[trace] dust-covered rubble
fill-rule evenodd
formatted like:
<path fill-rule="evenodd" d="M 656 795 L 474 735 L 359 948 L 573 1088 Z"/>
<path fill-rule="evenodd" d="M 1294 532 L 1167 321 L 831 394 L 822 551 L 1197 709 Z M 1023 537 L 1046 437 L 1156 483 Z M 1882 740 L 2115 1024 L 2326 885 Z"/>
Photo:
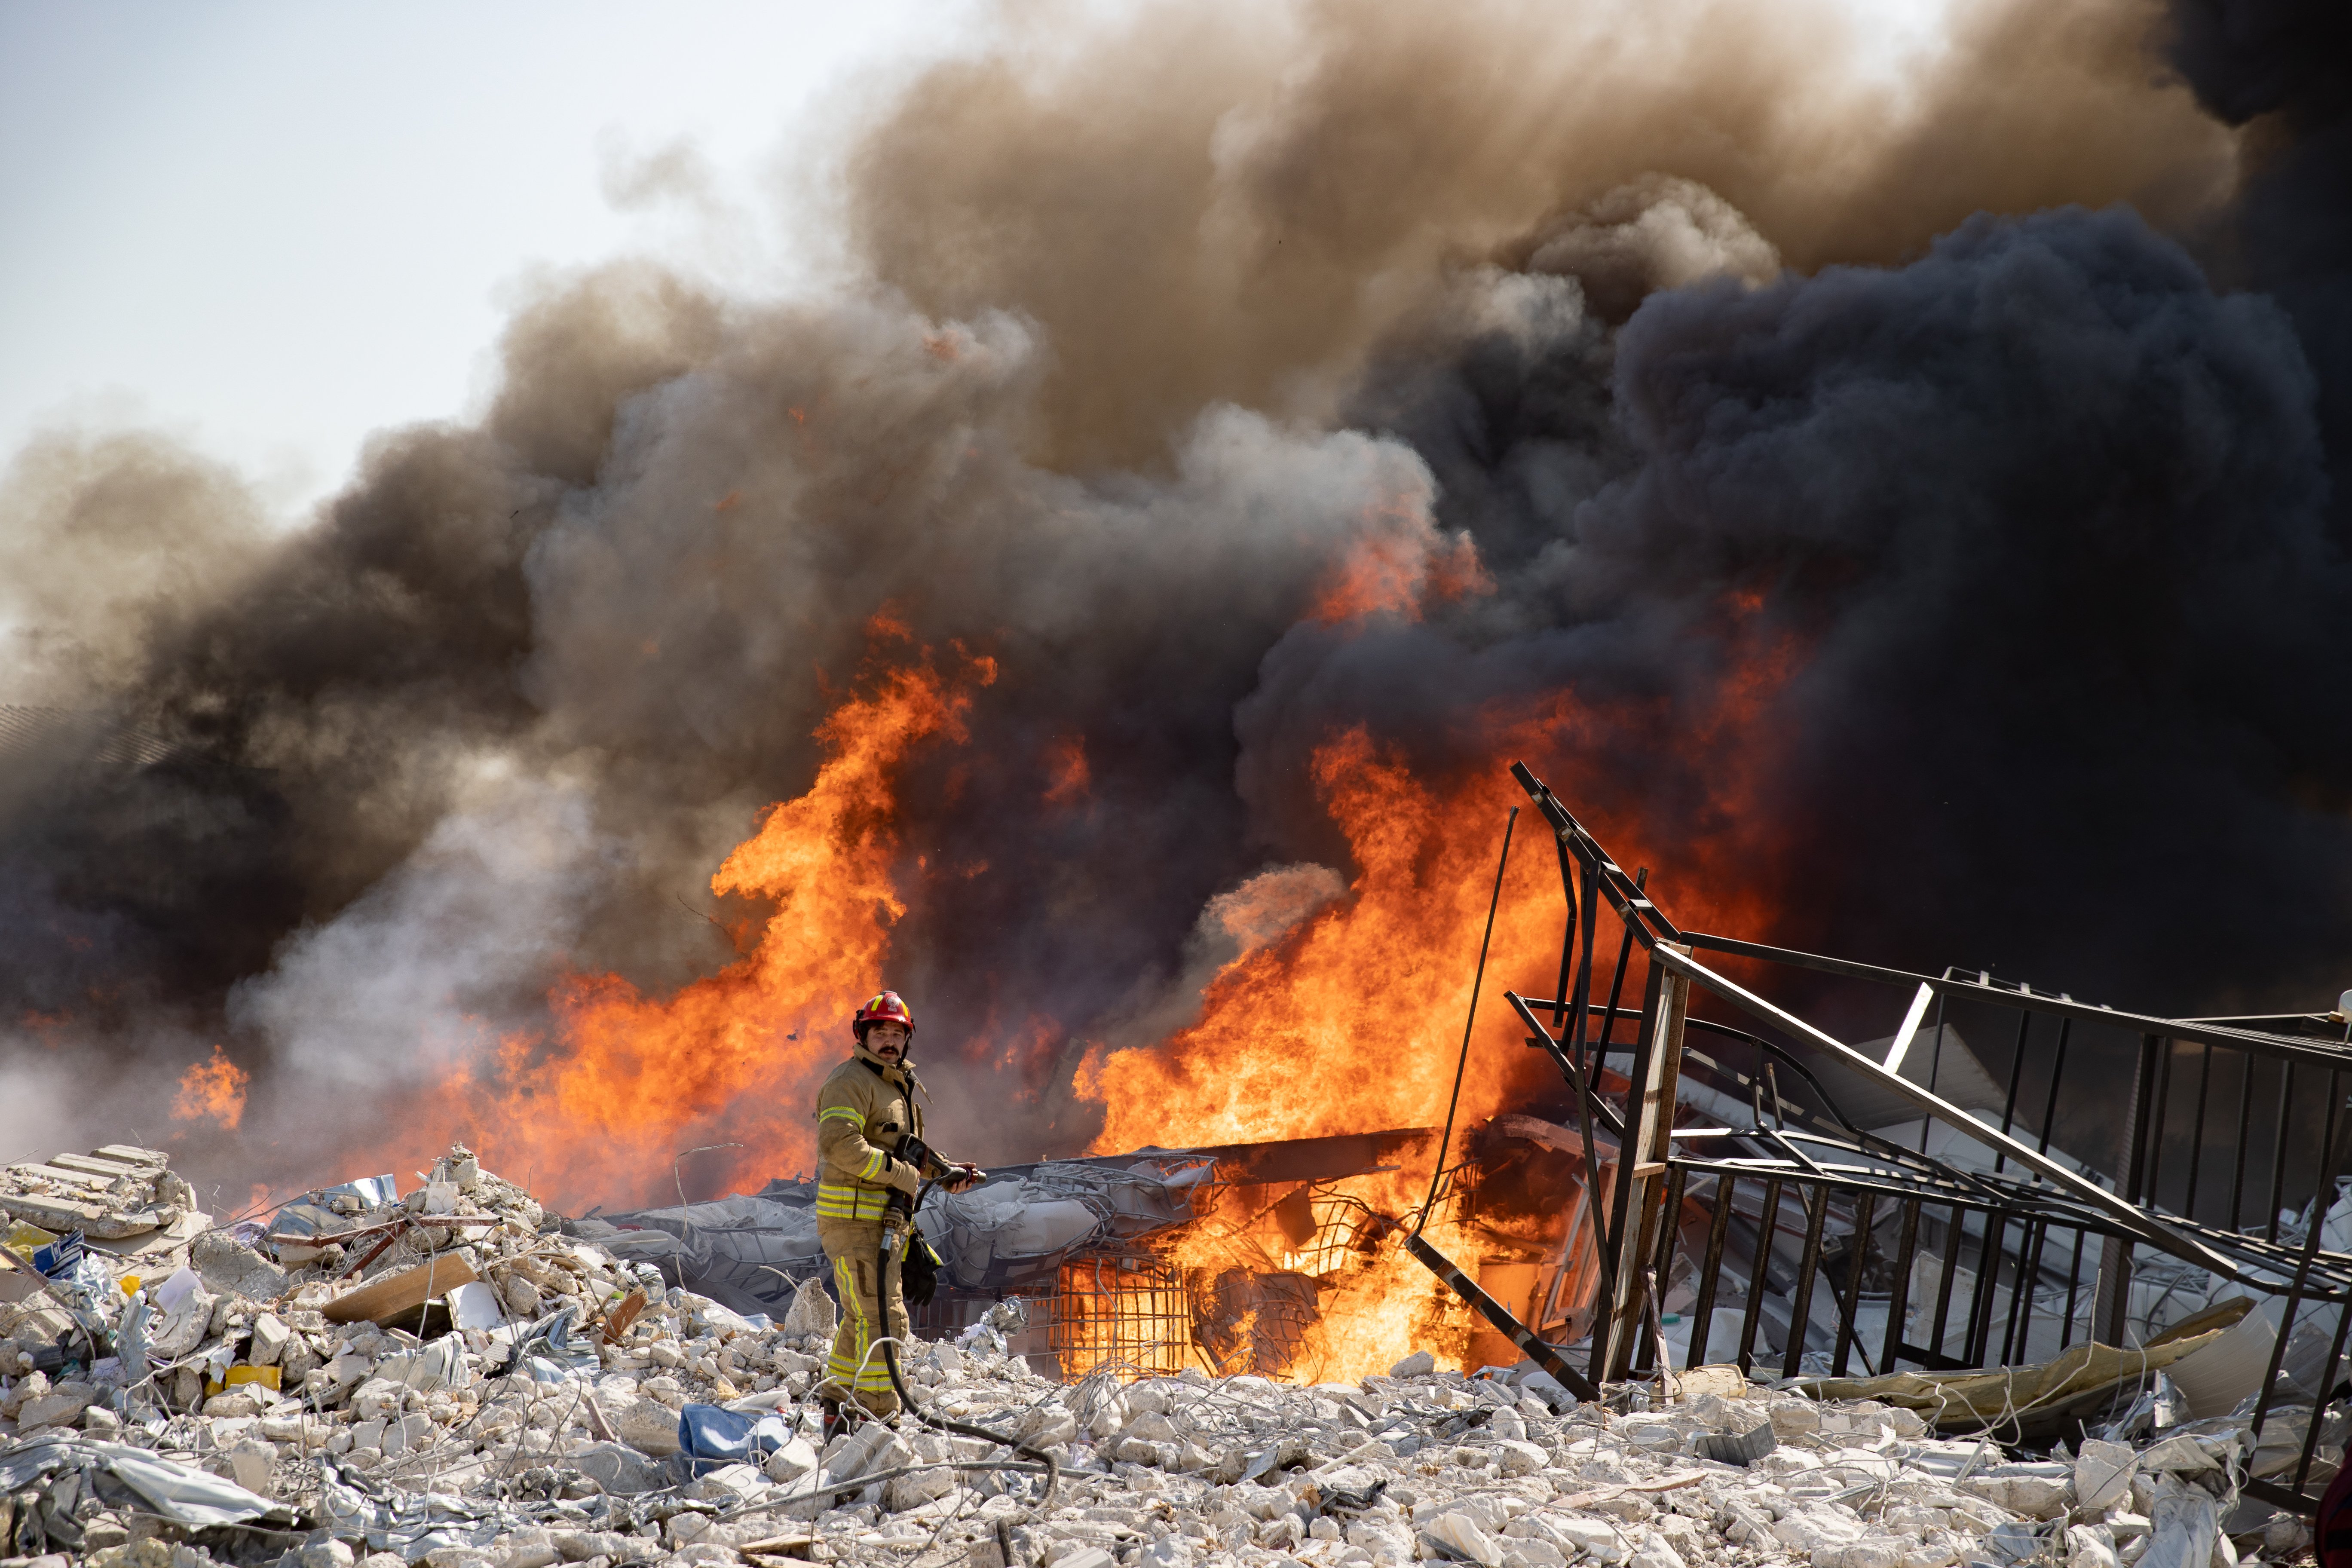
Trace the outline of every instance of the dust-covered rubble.
<path fill-rule="evenodd" d="M 129 1568 L 192 1568 L 205 1561 L 303 1568 L 532 1568 L 808 1560 L 951 1568 L 1164 1568 L 1457 1561 L 1495 1568 L 1803 1563 L 1812 1568 L 1916 1568 L 2052 1562 L 2080 1568 L 2216 1568 L 2292 1556 L 2308 1544 L 2298 1522 L 2238 1497 L 2245 1436 L 2221 1421 L 2020 1461 L 1988 1438 L 1933 1437 L 1911 1411 L 1751 1385 L 1729 1367 L 1685 1373 L 1671 1400 L 1641 1384 L 1582 1406 L 1533 1367 L 1467 1378 L 1423 1352 L 1361 1382 L 1299 1386 L 1255 1376 L 1047 1382 L 1006 1346 L 1022 1308 L 1009 1300 L 954 1342 L 909 1345 L 902 1370 L 927 1411 L 1051 1453 L 1058 1478 L 1002 1444 L 898 1420 L 868 1424 L 821 1448 L 813 1392 L 835 1318 L 820 1285 L 803 1285 L 780 1321 L 739 1315 L 576 1237 L 459 1148 L 404 1198 L 383 1177 L 312 1194 L 258 1222 L 217 1227 L 177 1199 L 192 1227 L 160 1218 L 161 1163 L 115 1197 L 158 1217 L 144 1246 L 81 1254 L 0 1310 L 0 1559 Z"/>

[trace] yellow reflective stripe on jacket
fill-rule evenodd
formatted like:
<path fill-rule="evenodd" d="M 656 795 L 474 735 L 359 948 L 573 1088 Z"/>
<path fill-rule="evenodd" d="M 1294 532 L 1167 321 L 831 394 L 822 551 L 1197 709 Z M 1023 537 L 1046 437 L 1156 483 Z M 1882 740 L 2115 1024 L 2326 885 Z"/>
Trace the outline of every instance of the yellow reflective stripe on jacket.
<path fill-rule="evenodd" d="M 861 1128 L 865 1119 L 865 1113 L 856 1108 L 848 1106 L 836 1106 L 822 1110 L 819 1113 L 819 1120 L 836 1119 L 847 1121 L 860 1124 Z"/>
<path fill-rule="evenodd" d="M 816 1193 L 815 1212 L 819 1217 L 862 1221 L 881 1219 L 885 1216 L 890 1189 L 860 1187 L 844 1184 L 820 1183 Z"/>
<path fill-rule="evenodd" d="M 886 1152 L 877 1149 L 866 1157 L 861 1173 L 866 1180 L 871 1182 L 879 1180 L 887 1166 L 888 1157 Z"/>

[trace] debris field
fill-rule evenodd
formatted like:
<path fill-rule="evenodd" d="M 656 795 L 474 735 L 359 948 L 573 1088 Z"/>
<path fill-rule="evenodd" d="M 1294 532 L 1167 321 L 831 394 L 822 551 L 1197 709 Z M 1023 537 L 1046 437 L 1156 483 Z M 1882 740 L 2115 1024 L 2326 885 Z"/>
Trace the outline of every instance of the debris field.
<path fill-rule="evenodd" d="M 1814 1568 L 1940 1568 L 1956 1563 L 2218 1568 L 2307 1552 L 2303 1523 L 2239 1493 L 2252 1437 L 2233 1418 L 2170 1422 L 2160 1373 L 2121 1421 L 2033 1458 L 1896 1405 L 1818 1398 L 1717 1365 L 1609 1389 L 1582 1404 L 1531 1363 L 1454 1372 L 1424 1350 L 1361 1382 L 1296 1386 L 1258 1375 L 1048 1380 L 1007 1344 L 1023 1325 L 1017 1299 L 948 1340 L 905 1347 L 904 1375 L 926 1411 L 1003 1435 L 1004 1445 L 930 1430 L 911 1415 L 864 1425 L 821 1447 L 814 1388 L 835 1317 L 821 1285 L 802 1284 L 780 1319 L 740 1314 L 581 1237 L 458 1148 L 405 1196 L 383 1177 L 310 1194 L 262 1220 L 215 1226 L 161 1152 L 114 1145 L 9 1169 L 0 1188 L 9 1267 L 0 1272 L 0 1558 L 10 1563 L 188 1568 L 205 1561 L 291 1568 L 822 1562 L 957 1568 L 1167 1568 L 1460 1561 L 1495 1568 L 1805 1563 Z M 1010 1446 L 1016 1438 L 1053 1458 L 1054 1474 Z"/>

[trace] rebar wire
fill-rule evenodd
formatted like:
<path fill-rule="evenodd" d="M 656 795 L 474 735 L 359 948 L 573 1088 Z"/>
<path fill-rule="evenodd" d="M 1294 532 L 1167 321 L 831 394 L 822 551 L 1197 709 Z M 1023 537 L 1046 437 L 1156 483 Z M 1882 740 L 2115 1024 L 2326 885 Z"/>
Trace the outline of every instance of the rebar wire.
<path fill-rule="evenodd" d="M 681 1167 L 683 1159 L 689 1155 L 723 1149 L 744 1147 L 740 1141 L 703 1146 L 678 1152 L 674 1155 L 673 1165 L 674 1181 L 679 1196 L 682 1239 L 692 1247 L 695 1227 L 690 1218 L 689 1207 L 683 1190 Z"/>
<path fill-rule="evenodd" d="M 1412 1232 L 1414 1238 L 1421 1237 L 1445 1169 L 1445 1161 L 1467 1058 L 1489 946 L 1518 806 L 1513 806 L 1509 812 L 1472 990 L 1463 1041 L 1439 1151 L 1434 1164 L 1430 1192 Z"/>
<path fill-rule="evenodd" d="M 863 1405 L 856 1393 L 856 1379 L 863 1375 L 876 1354 L 880 1352 L 894 1391 L 907 1414 L 924 1426 L 950 1433 L 992 1442 L 1016 1454 L 1028 1454 L 1040 1460 L 1046 1483 L 1038 1498 L 1029 1502 L 1032 1520 L 1043 1519 L 1058 1488 L 1060 1469 L 1057 1460 L 1026 1438 L 1003 1436 L 987 1428 L 930 1414 L 915 1402 L 899 1372 L 894 1352 L 905 1342 L 897 1336 L 886 1334 L 877 1338 L 862 1356 L 849 1384 L 850 1400 L 844 1402 Z"/>

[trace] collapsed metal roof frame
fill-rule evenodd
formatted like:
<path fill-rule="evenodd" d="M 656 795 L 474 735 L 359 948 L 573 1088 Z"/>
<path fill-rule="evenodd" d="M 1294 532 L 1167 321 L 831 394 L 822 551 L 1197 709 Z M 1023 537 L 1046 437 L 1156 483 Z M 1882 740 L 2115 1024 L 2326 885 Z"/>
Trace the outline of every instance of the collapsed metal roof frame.
<path fill-rule="evenodd" d="M 1594 1328 L 1588 1377 L 1417 1237 L 1411 1248 L 1505 1335 L 1579 1394 L 1665 1358 L 1654 1285 L 1673 1256 L 1685 1184 L 1712 1177 L 1717 1193 L 1688 1365 L 1704 1358 L 1733 1185 L 1743 1179 L 1766 1183 L 1765 1212 L 1777 1227 L 1783 1186 L 1795 1190 L 1806 1218 L 1784 1372 L 1798 1372 L 1832 1194 L 1855 1210 L 1864 1242 L 1876 1203 L 1901 1206 L 1901 1241 L 1880 1372 L 1906 1356 L 1925 1366 L 1944 1364 L 1945 1317 L 1969 1215 L 1979 1216 L 1983 1239 L 1961 1348 L 1988 1357 L 2001 1268 L 2013 1270 L 2001 1356 L 2023 1342 L 2050 1231 L 2075 1236 L 2061 1342 L 2072 1335 L 2085 1237 L 2100 1237 L 2090 1328 L 2107 1342 L 2122 1344 L 2135 1249 L 2147 1248 L 2284 1303 L 2253 1430 L 2274 1415 L 2281 1362 L 2301 1310 L 2321 1302 L 2338 1308 L 2319 1394 L 2296 1415 L 2305 1430 L 2291 1487 L 2255 1480 L 2249 1489 L 2302 1501 L 2325 1405 L 2352 1327 L 2352 1256 L 2322 1249 L 2323 1224 L 2352 1146 L 2352 1117 L 2345 1116 L 2352 1044 L 2315 1037 L 2336 1021 L 2311 1016 L 2180 1019 L 2119 1011 L 1977 974 L 1924 974 L 1681 929 L 1523 763 L 1511 773 L 1554 832 L 1568 914 L 1559 984 L 1551 999 L 1504 993 L 1536 1047 L 1552 1057 L 1570 1091 L 1587 1173 L 1615 1172 L 1609 1193 L 1584 1182 L 1608 1310 Z M 2021 1015 L 2001 1124 L 1992 1127 L 1900 1071 L 1928 1015 L 1952 1002 L 1986 1003 Z M 2139 1036 L 2112 1189 L 2051 1152 L 2069 1034 L 2078 1023 Z M 1864 1053 L 1701 961 L 1703 952 L 1911 991 L 1910 1005 L 1883 1059 Z M 1804 1047 L 1990 1152 L 1990 1172 L 1961 1167 L 1851 1124 L 1790 1045 Z M 2227 1226 L 2195 1219 L 2215 1054 L 2242 1058 Z M 2279 1234 L 2297 1071 L 2328 1074 L 2311 1215 L 2300 1240 Z M 1926 1205 L 1951 1211 L 1931 1349 L 1905 1340 L 1906 1285 Z M 2265 1225 L 2241 1229 L 2256 1059 L 2274 1064 L 2280 1081 Z M 2030 1029 L 2043 1016 L 2057 1020 L 2058 1042 L 2037 1137 L 2021 1136 L 2017 1100 Z M 1675 1128 L 1682 1076 L 1748 1096 L 1750 1127 Z M 2190 1121 L 2185 1197 L 2172 1213 L 2154 1207 L 2169 1115 L 2186 1107 Z M 1851 1267 L 1844 1285 L 1824 1273 L 1837 1307 L 1833 1372 L 1842 1376 L 1860 1342 L 1853 1332 L 1861 1275 Z M 1690 1030 L 1725 1038 L 1757 1053 L 1758 1071 L 1743 1076 L 1684 1046 Z M 1603 1061 L 1630 1050 L 1612 1031 L 1624 1018 L 1637 1021 L 1622 1113 L 1599 1089 Z M 1596 937 L 1604 903 L 1619 923 L 1620 946 L 1606 1003 L 1595 1001 Z M 1806 1079 L 1829 1116 L 1790 1118 L 1779 1101 L 1778 1070 Z M 2170 1100 L 2175 1042 L 2203 1052 L 2194 1099 Z M 1743 1366 L 1752 1360 L 1766 1258 L 1759 1251 L 1737 1351 Z M 1689 1014 L 1695 988 L 1782 1039 Z M 1640 1008 L 1619 1005 L 1634 946 L 1650 960 Z"/>

